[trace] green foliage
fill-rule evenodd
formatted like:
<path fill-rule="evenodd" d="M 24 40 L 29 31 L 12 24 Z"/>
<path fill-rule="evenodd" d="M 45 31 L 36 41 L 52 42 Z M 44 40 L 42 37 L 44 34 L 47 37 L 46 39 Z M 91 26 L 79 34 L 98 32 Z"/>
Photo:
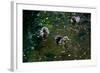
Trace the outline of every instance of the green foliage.
<path fill-rule="evenodd" d="M 73 17 L 74 12 L 67 12 L 45 11 L 39 11 L 23 10 L 23 62 L 30 62 L 47 61 L 51 61 L 68 60 L 73 60 L 90 59 L 91 57 L 91 42 L 90 44 L 91 37 L 90 39 L 91 33 L 91 24 L 90 20 L 91 18 L 91 14 L 89 13 L 74 13 L 77 15 L 81 17 L 81 23 L 75 23 L 73 26 L 70 20 L 71 20 L 72 15 Z M 54 39 L 56 35 L 61 35 L 63 36 L 67 35 L 71 40 L 66 43 L 65 45 L 58 45 L 55 43 L 55 39 Z M 41 28 L 44 27 L 44 26 L 48 28 L 50 32 L 50 33 L 48 37 L 45 41 L 40 37 L 39 36 Z"/>

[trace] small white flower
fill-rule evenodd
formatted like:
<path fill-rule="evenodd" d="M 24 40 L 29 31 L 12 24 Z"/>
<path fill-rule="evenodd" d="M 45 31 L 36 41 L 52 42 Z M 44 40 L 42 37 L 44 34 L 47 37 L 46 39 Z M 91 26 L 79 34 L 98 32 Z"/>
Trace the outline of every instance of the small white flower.
<path fill-rule="evenodd" d="M 34 50 L 34 47 L 31 47 L 32 50 Z"/>
<path fill-rule="evenodd" d="M 22 56 L 27 56 L 25 54 Z"/>
<path fill-rule="evenodd" d="M 72 55 L 68 54 L 69 57 Z"/>
<path fill-rule="evenodd" d="M 54 56 L 54 58 L 57 58 L 57 56 Z"/>
<path fill-rule="evenodd" d="M 81 58 L 82 58 L 82 56 L 78 56 Z"/>
<path fill-rule="evenodd" d="M 45 18 L 48 19 L 48 17 Z"/>

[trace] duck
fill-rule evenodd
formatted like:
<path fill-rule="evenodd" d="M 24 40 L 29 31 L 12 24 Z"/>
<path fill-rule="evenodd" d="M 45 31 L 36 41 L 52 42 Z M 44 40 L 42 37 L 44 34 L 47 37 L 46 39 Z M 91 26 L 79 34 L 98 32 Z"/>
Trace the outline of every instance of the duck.
<path fill-rule="evenodd" d="M 48 28 L 46 27 L 42 27 L 40 31 L 40 37 L 44 40 L 46 40 L 49 34 L 50 33 Z"/>
<path fill-rule="evenodd" d="M 69 36 L 65 36 L 57 35 L 55 38 L 56 44 L 59 45 L 64 45 L 67 41 L 71 40 L 67 37 Z"/>
<path fill-rule="evenodd" d="M 80 16 L 72 16 L 71 19 L 71 23 L 73 24 L 80 23 L 80 18 L 81 20 Z"/>

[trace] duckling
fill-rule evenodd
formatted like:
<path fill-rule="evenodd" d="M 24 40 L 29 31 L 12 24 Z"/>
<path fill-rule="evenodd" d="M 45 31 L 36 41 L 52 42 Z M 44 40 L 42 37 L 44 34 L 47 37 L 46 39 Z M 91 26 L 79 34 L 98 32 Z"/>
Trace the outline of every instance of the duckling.
<path fill-rule="evenodd" d="M 50 33 L 48 28 L 46 27 L 42 27 L 40 31 L 40 38 L 41 36 L 43 40 L 46 40 L 49 34 Z"/>
<path fill-rule="evenodd" d="M 79 23 L 81 18 L 79 17 L 81 16 L 72 16 L 71 19 L 71 23 L 74 24 Z"/>
<path fill-rule="evenodd" d="M 63 44 L 64 45 L 67 41 L 71 40 L 67 37 L 69 36 L 63 36 L 57 35 L 55 38 L 56 44 L 58 45 L 62 45 Z"/>

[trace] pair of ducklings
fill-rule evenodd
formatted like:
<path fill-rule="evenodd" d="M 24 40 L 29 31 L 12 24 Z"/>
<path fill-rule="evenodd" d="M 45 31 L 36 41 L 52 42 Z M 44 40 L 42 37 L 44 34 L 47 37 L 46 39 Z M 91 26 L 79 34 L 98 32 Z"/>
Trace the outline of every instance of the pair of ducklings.
<path fill-rule="evenodd" d="M 57 45 L 65 44 L 67 42 L 65 41 L 71 40 L 67 37 L 69 36 L 65 36 L 57 35 L 55 37 L 55 41 Z M 49 34 L 50 33 L 48 28 L 46 27 L 42 27 L 40 31 L 40 37 L 44 40 L 46 40 Z"/>

